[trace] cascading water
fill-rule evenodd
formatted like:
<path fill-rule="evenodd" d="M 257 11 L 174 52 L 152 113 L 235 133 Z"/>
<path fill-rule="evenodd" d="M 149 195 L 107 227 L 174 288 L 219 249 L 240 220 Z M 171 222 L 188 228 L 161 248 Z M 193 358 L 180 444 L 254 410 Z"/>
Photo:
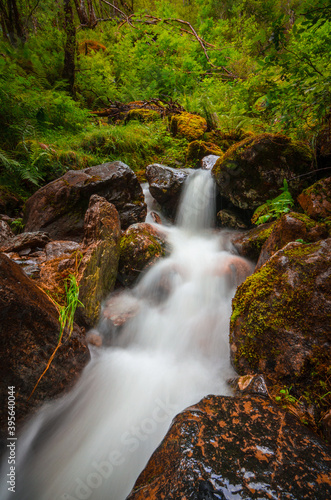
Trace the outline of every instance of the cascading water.
<path fill-rule="evenodd" d="M 114 337 L 110 347 L 92 350 L 92 359 L 72 392 L 43 408 L 30 422 L 18 440 L 18 451 L 16 497 L 20 500 L 124 500 L 150 456 L 165 434 L 175 414 L 208 394 L 229 394 L 227 379 L 233 375 L 229 360 L 228 328 L 232 299 L 236 286 L 252 272 L 250 263 L 226 250 L 227 242 L 218 234 L 206 231 L 206 227 L 210 228 L 214 205 L 214 188 L 209 171 L 197 171 L 189 177 L 179 212 L 177 227 L 163 227 L 171 251 L 170 256 L 161 260 L 145 274 L 134 289 L 118 295 L 112 303 L 114 308 L 128 305 L 135 310 L 135 314 Z M 7 499 L 5 478 L 1 486 L 1 500 Z M 98 331 L 107 336 L 107 323 L 101 321 Z"/>

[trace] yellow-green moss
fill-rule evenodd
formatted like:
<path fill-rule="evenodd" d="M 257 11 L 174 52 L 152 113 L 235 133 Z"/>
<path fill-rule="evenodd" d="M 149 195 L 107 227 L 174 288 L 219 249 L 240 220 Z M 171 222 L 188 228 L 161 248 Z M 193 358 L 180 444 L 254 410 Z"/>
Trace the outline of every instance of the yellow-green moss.
<path fill-rule="evenodd" d="M 173 115 L 170 120 L 170 131 L 174 136 L 178 135 L 186 138 L 191 141 L 193 141 L 201 138 L 207 129 L 207 122 L 203 117 L 185 112 L 178 115 Z"/>
<path fill-rule="evenodd" d="M 133 109 L 128 112 L 126 119 L 126 121 L 129 121 L 134 119 L 139 121 L 142 122 L 149 122 L 158 120 L 160 117 L 159 113 L 157 111 L 148 109 Z"/>
<path fill-rule="evenodd" d="M 192 162 L 195 163 L 200 160 L 205 156 L 210 155 L 223 156 L 223 152 L 221 150 L 216 144 L 199 140 L 196 140 L 189 143 L 187 147 L 186 154 L 186 162 L 188 163 Z"/>

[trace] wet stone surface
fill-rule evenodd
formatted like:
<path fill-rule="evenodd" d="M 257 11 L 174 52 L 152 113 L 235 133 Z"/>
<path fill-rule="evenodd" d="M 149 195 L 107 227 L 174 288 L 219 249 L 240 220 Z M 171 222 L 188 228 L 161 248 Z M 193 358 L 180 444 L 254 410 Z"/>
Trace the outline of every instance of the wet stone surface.
<path fill-rule="evenodd" d="M 168 433 L 159 447 L 152 456 L 147 466 L 138 479 L 128 500 L 157 499 L 190 499 L 195 500 L 238 499 L 314 499 L 325 500 L 331 497 L 331 482 L 330 478 L 331 460 L 326 445 L 288 413 L 284 412 L 265 398 L 258 396 L 236 397 L 210 396 L 176 416 Z"/>

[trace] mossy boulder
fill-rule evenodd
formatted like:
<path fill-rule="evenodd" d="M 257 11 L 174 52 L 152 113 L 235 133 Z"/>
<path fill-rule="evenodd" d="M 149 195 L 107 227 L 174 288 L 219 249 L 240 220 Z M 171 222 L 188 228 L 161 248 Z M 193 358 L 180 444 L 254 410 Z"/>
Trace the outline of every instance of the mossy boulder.
<path fill-rule="evenodd" d="M 200 139 L 207 130 L 207 122 L 203 117 L 185 112 L 183 113 L 171 116 L 170 123 L 170 129 L 171 133 L 175 136 L 180 136 L 192 141 Z"/>
<path fill-rule="evenodd" d="M 186 163 L 195 168 L 201 167 L 201 161 L 205 156 L 212 155 L 219 156 L 219 157 L 223 156 L 223 152 L 216 144 L 209 142 L 198 140 L 196 140 L 189 143 L 187 147 L 186 154 Z"/>
<path fill-rule="evenodd" d="M 151 122 L 160 119 L 160 115 L 157 111 L 149 109 L 131 109 L 127 114 L 125 121 L 137 120 L 141 122 Z"/>
<path fill-rule="evenodd" d="M 326 389 L 330 375 L 331 357 L 331 274 L 330 270 L 331 248 L 331 238 L 310 244 L 290 243 L 276 253 L 257 271 L 239 287 L 233 300 L 230 330 L 231 358 L 235 368 L 240 374 L 255 373 L 265 373 L 275 381 L 292 386 L 294 397 L 307 397 L 320 414 L 324 411 L 330 400 Z"/>
<path fill-rule="evenodd" d="M 224 153 L 231 147 L 241 141 L 245 139 L 254 135 L 252 132 L 240 128 L 232 130 L 227 130 L 229 131 L 219 129 L 213 130 L 205 134 L 206 140 L 215 143 Z"/>
<path fill-rule="evenodd" d="M 245 139 L 232 147 L 218 160 L 212 170 L 221 196 L 229 200 L 236 206 L 243 209 L 255 209 L 266 201 L 279 195 L 279 190 L 283 185 L 283 181 L 287 180 L 293 198 L 301 192 L 304 186 L 304 180 L 307 176 L 301 177 L 302 174 L 310 173 L 313 156 L 309 148 L 303 142 L 295 141 L 284 135 L 276 134 L 262 134 Z"/>
<path fill-rule="evenodd" d="M 157 229 L 152 225 L 148 223 L 140 223 L 132 225 L 128 228 L 122 237 L 120 244 L 119 279 L 125 286 L 132 285 L 140 275 L 142 271 L 154 264 L 157 260 L 165 255 L 165 236 L 163 232 Z"/>
<path fill-rule="evenodd" d="M 328 237 L 328 230 L 325 224 L 318 224 L 307 216 L 303 214 L 292 212 L 285 214 L 273 225 L 272 230 L 268 238 L 263 245 L 261 251 L 257 265 L 257 268 L 261 267 L 271 256 L 286 245 L 287 243 L 299 240 L 306 243 L 311 243 Z"/>
<path fill-rule="evenodd" d="M 177 415 L 164 439 L 152 456 L 136 482 L 127 500 L 177 500 L 181 499 L 200 500 L 212 500 L 239 499 L 243 500 L 264 499 L 312 499 L 326 500 L 331 496 L 330 476 L 330 452 L 327 445 L 307 428 L 300 424 L 296 418 L 270 402 L 267 398 L 259 396 L 233 397 L 212 395 L 205 398 Z"/>
<path fill-rule="evenodd" d="M 91 327 L 95 325 L 99 318 L 100 310 L 102 301 L 107 297 L 114 287 L 117 275 L 120 252 L 120 222 L 118 213 L 114 205 L 109 203 L 103 198 L 94 194 L 90 199 L 89 207 L 86 213 L 84 225 L 84 237 L 83 246 L 85 246 L 84 254 L 81 262 L 79 266 L 79 299 L 84 306 L 77 309 L 77 321 L 85 326 Z"/>
<path fill-rule="evenodd" d="M 240 255 L 249 259 L 256 261 L 258 260 L 263 244 L 265 243 L 271 234 L 274 223 L 267 223 L 259 226 L 250 230 L 236 234 L 232 240 L 233 245 Z"/>
<path fill-rule="evenodd" d="M 319 181 L 303 191 L 298 197 L 298 201 L 304 211 L 311 217 L 315 219 L 331 217 L 331 177 L 324 179 Z"/>

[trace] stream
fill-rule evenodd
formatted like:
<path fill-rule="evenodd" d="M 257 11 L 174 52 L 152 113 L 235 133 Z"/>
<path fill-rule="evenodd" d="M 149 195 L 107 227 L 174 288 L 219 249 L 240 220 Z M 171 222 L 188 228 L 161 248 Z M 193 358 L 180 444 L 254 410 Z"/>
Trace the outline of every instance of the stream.
<path fill-rule="evenodd" d="M 107 323 L 102 320 L 95 330 L 111 344 L 101 348 L 91 347 L 91 360 L 71 392 L 44 406 L 27 424 L 18 439 L 16 499 L 24 500 L 124 500 L 153 452 L 164 437 L 174 416 L 186 407 L 195 403 L 208 394 L 232 394 L 227 381 L 235 375 L 229 360 L 229 320 L 231 313 L 231 301 L 237 287 L 253 270 L 251 264 L 234 253 L 226 233 L 213 230 L 215 211 L 215 187 L 209 170 L 198 170 L 189 175 L 180 204 L 176 224 L 159 226 L 166 234 L 169 256 L 160 260 L 144 274 L 134 288 L 118 294 L 115 301 L 118 307 L 128 306 L 136 311 L 118 333 L 107 331 Z M 0 495 L 1 500 L 12 498 L 4 479 Z"/>

